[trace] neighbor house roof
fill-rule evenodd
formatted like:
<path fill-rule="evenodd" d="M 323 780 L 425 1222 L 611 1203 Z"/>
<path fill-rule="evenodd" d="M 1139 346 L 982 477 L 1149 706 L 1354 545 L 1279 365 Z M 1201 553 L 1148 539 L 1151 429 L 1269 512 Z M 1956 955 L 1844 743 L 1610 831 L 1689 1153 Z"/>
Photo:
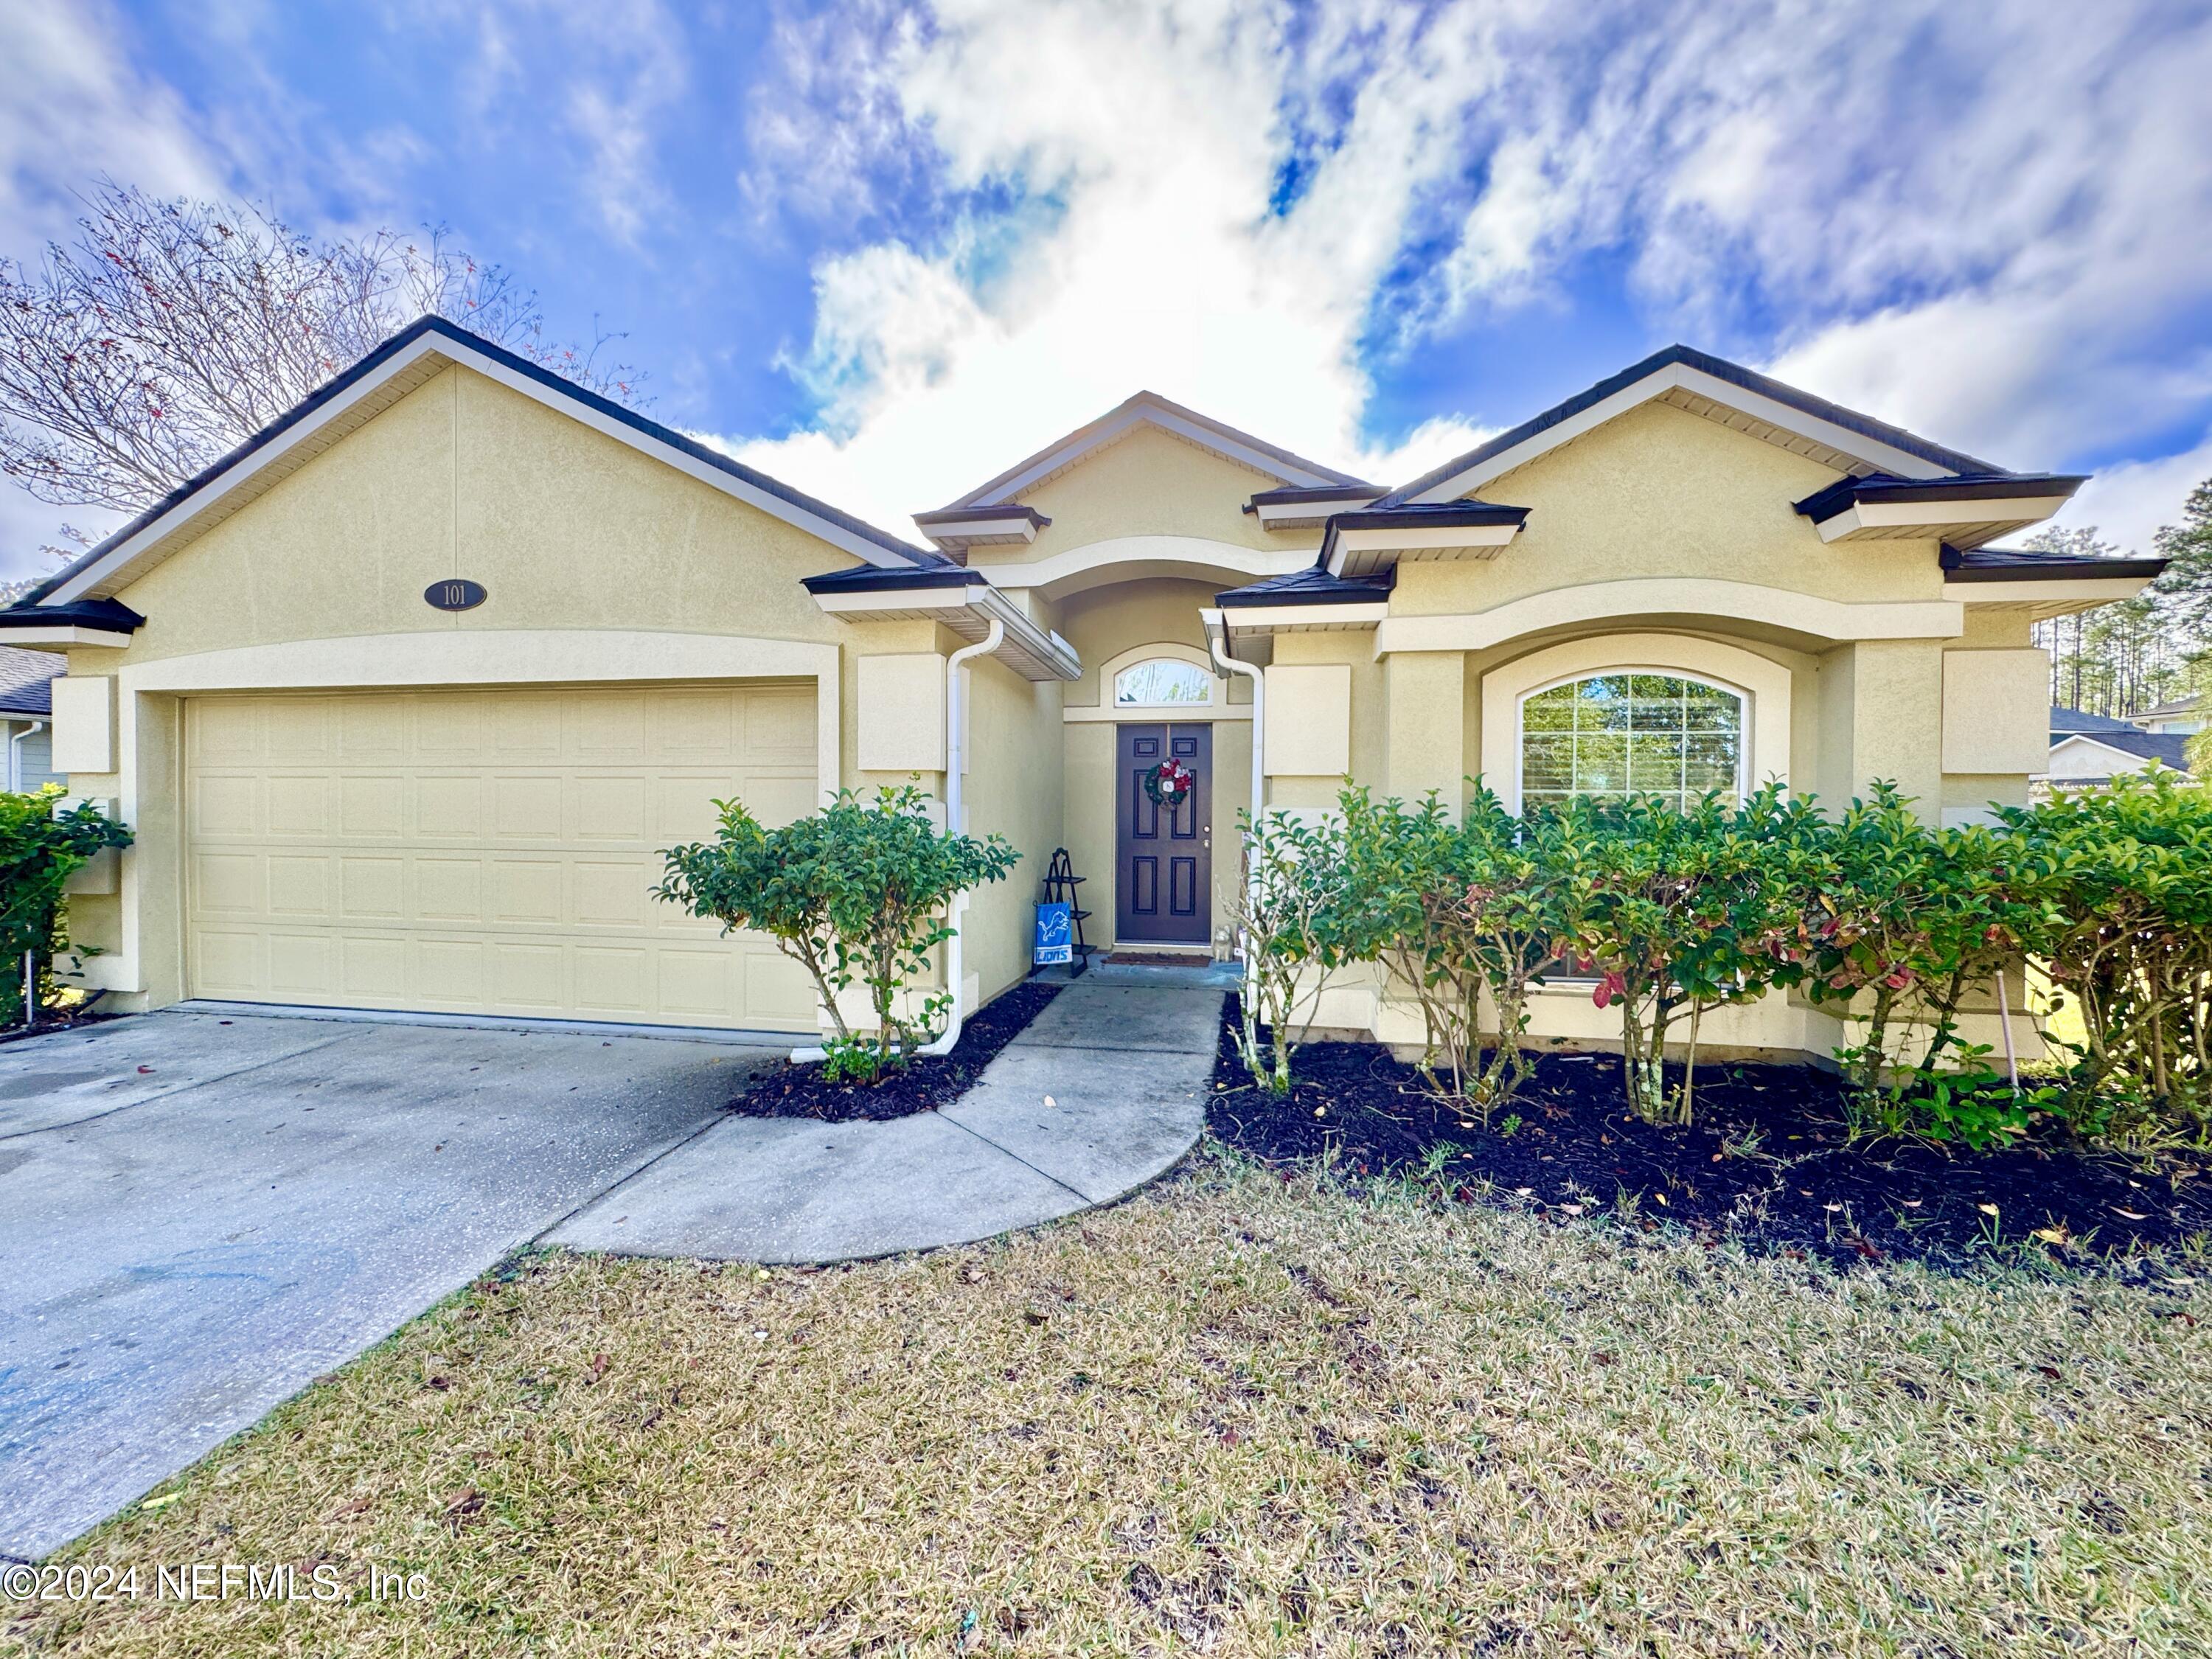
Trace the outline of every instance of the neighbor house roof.
<path fill-rule="evenodd" d="M 2118 732 L 2103 730 L 2057 735 L 2052 750 L 2073 744 L 2094 744 L 2146 761 L 2155 761 L 2176 770 L 2190 770 L 2187 758 L 2188 738 L 2179 734 L 2156 734 L 2130 729 Z"/>
<path fill-rule="evenodd" d="M 804 530 L 873 565 L 934 566 L 945 561 L 935 550 L 915 546 L 594 392 L 441 318 L 428 315 L 413 323 L 3 612 L 0 625 L 36 626 L 60 620 L 53 614 L 66 605 L 109 598 L 148 564 L 166 556 L 449 366 L 466 366 Z"/>
<path fill-rule="evenodd" d="M 0 647 L 0 714 L 27 715 L 43 719 L 51 716 L 51 680 L 66 672 L 66 659 L 56 653 Z"/>
<path fill-rule="evenodd" d="M 2133 721 L 2139 722 L 2148 720 L 2189 715 L 2197 713 L 2200 705 L 2199 695 L 2192 693 L 2157 705 L 2132 717 Z"/>
<path fill-rule="evenodd" d="M 1674 344 L 1656 353 L 1382 496 L 1377 507 L 1458 496 L 1647 400 L 1662 400 L 1779 442 L 1848 473 L 1916 478 L 1948 475 L 2003 475 L 2007 470 L 1686 345 Z"/>
<path fill-rule="evenodd" d="M 2050 728 L 2055 741 L 2059 736 L 2103 732 L 2134 732 L 2138 729 L 2127 720 L 2093 714 L 2054 703 L 2051 710 Z"/>
<path fill-rule="evenodd" d="M 961 509 L 1007 504 L 1021 492 L 1042 483 L 1141 425 L 1151 425 L 1279 480 L 1283 486 L 1302 489 L 1346 485 L 1369 490 L 1378 488 L 1148 392 L 1141 390 L 1097 419 L 1070 433 L 940 509 L 915 516 L 919 524 L 962 515 Z"/>

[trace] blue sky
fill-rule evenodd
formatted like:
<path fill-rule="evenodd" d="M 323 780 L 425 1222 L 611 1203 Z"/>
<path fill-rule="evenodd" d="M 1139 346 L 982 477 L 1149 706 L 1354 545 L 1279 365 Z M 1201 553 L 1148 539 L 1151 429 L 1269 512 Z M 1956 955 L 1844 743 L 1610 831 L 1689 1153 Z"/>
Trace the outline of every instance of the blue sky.
<path fill-rule="evenodd" d="M 1388 480 L 1405 477 L 1673 339 L 1699 344 L 2008 465 L 2099 470 L 2073 518 L 2139 544 L 2212 467 L 2212 4 L 1623 0 L 1253 5 L 1216 0 L 665 6 L 653 0 L 346 5 L 52 0 L 0 11 L 0 255 L 26 260 L 69 225 L 76 193 L 103 173 L 159 191 L 252 198 L 307 231 L 436 225 L 538 289 L 555 332 L 626 331 L 619 354 L 647 372 L 651 412 L 894 529 L 1145 386 L 1327 461 Z M 99 515 L 0 491 L 0 574 L 42 568 L 34 549 L 63 520 L 99 528 Z"/>

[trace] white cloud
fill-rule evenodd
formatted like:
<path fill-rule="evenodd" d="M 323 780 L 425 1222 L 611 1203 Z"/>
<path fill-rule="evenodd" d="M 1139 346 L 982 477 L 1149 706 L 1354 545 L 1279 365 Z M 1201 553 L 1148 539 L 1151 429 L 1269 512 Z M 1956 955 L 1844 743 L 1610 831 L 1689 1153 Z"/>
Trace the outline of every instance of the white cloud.
<path fill-rule="evenodd" d="M 896 89 L 899 142 L 930 152 L 951 196 L 995 188 L 1018 199 L 1006 222 L 976 210 L 927 252 L 887 240 L 817 266 L 815 336 L 796 368 L 823 403 L 819 430 L 735 447 L 746 459 L 894 527 L 1146 387 L 1327 463 L 1392 478 L 1477 441 L 1474 427 L 1449 418 L 1427 422 L 1401 453 L 1377 453 L 1362 441 L 1359 421 L 1371 387 L 1357 351 L 1373 287 L 1396 251 L 1406 202 L 1448 149 L 1447 134 L 1422 118 L 1464 95 L 1440 89 L 1454 54 L 1413 51 L 1410 16 L 1389 7 L 1335 26 L 1390 36 L 1373 54 L 1391 64 L 1360 88 L 1347 128 L 1287 217 L 1266 211 L 1282 155 L 1281 107 L 1299 94 L 1300 65 L 1350 50 L 1351 33 L 1324 33 L 1294 55 L 1267 15 L 1219 3 L 1146 8 L 1085 0 L 1048 11 L 967 3 L 940 7 L 934 33 L 891 33 L 875 85 L 840 94 L 874 111 L 880 150 L 885 88 Z M 814 193 L 854 195 L 884 163 L 877 153 L 848 153 L 842 173 L 808 176 Z M 786 143 L 805 148 L 809 111 L 771 105 L 761 116 Z"/>
<path fill-rule="evenodd" d="M 2191 448 L 2168 457 L 2111 466 L 2094 475 L 2055 521 L 2068 526 L 2096 526 L 2101 539 L 2127 551 L 2147 556 L 2154 551 L 2154 534 L 2160 527 L 2181 522 L 2185 501 L 2194 487 L 2212 479 L 2212 430 Z"/>
<path fill-rule="evenodd" d="M 1211 0 L 1024 7 L 947 0 L 927 27 L 878 9 L 785 27 L 793 65 L 757 91 L 752 127 L 771 166 L 858 221 L 882 188 L 933 177 L 951 230 L 848 248 L 817 265 L 815 335 L 795 364 L 823 404 L 818 431 L 742 447 L 747 459 L 895 526 L 1145 385 L 1322 459 L 1401 477 L 1417 463 L 1363 447 L 1375 343 L 1411 350 L 1472 315 L 1508 327 L 1516 306 L 1559 303 L 1580 260 L 1625 254 L 1640 305 L 1673 332 L 1753 356 L 1778 337 L 1784 376 L 2011 465 L 2050 465 L 2166 429 L 2212 400 L 2212 349 L 2173 349 L 2212 289 L 2198 245 L 2212 203 L 2212 21 L 2150 3 L 1962 10 L 1935 0 L 1777 7 L 1759 0 L 1620 0 L 1568 9 L 1522 0 L 1425 10 L 1366 0 L 1293 15 Z M 1266 208 L 1290 155 L 1308 166 L 1303 195 L 1279 217 Z M 1430 458 L 1473 439 L 1447 417 Z M 776 197 L 775 177 L 747 181 L 757 200 Z"/>

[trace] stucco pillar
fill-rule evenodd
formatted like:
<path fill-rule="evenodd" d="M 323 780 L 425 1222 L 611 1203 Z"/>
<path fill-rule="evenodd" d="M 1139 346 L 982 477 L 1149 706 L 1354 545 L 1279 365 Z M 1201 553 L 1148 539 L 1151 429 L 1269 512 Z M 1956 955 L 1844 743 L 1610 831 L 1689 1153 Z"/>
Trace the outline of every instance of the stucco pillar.
<path fill-rule="evenodd" d="M 1386 794 L 1412 802 L 1434 788 L 1455 816 L 1464 805 L 1465 654 L 1459 652 L 1392 652 L 1386 659 Z"/>
<path fill-rule="evenodd" d="M 1829 811 L 1839 811 L 1878 779 L 1887 779 L 1918 803 L 1917 809 L 1929 822 L 1940 821 L 1942 798 L 1942 728 L 1943 650 L 1940 641 L 1863 641 L 1828 653 L 1821 661 L 1820 739 L 1817 791 Z"/>

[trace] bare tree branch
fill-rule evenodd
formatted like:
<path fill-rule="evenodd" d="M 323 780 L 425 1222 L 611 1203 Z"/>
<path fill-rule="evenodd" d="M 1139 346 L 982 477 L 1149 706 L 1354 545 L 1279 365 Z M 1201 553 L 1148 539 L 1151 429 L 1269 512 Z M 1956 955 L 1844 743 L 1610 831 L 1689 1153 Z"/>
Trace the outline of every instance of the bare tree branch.
<path fill-rule="evenodd" d="M 0 469 L 43 501 L 137 513 L 160 500 L 423 313 L 443 316 L 599 393 L 636 404 L 640 377 L 624 367 L 598 365 L 610 335 L 585 348 L 547 341 L 535 295 L 448 245 L 440 230 L 410 238 L 391 232 L 318 242 L 293 231 L 266 210 L 163 199 L 108 181 L 90 197 L 73 244 L 50 243 L 37 270 L 0 259 Z"/>

